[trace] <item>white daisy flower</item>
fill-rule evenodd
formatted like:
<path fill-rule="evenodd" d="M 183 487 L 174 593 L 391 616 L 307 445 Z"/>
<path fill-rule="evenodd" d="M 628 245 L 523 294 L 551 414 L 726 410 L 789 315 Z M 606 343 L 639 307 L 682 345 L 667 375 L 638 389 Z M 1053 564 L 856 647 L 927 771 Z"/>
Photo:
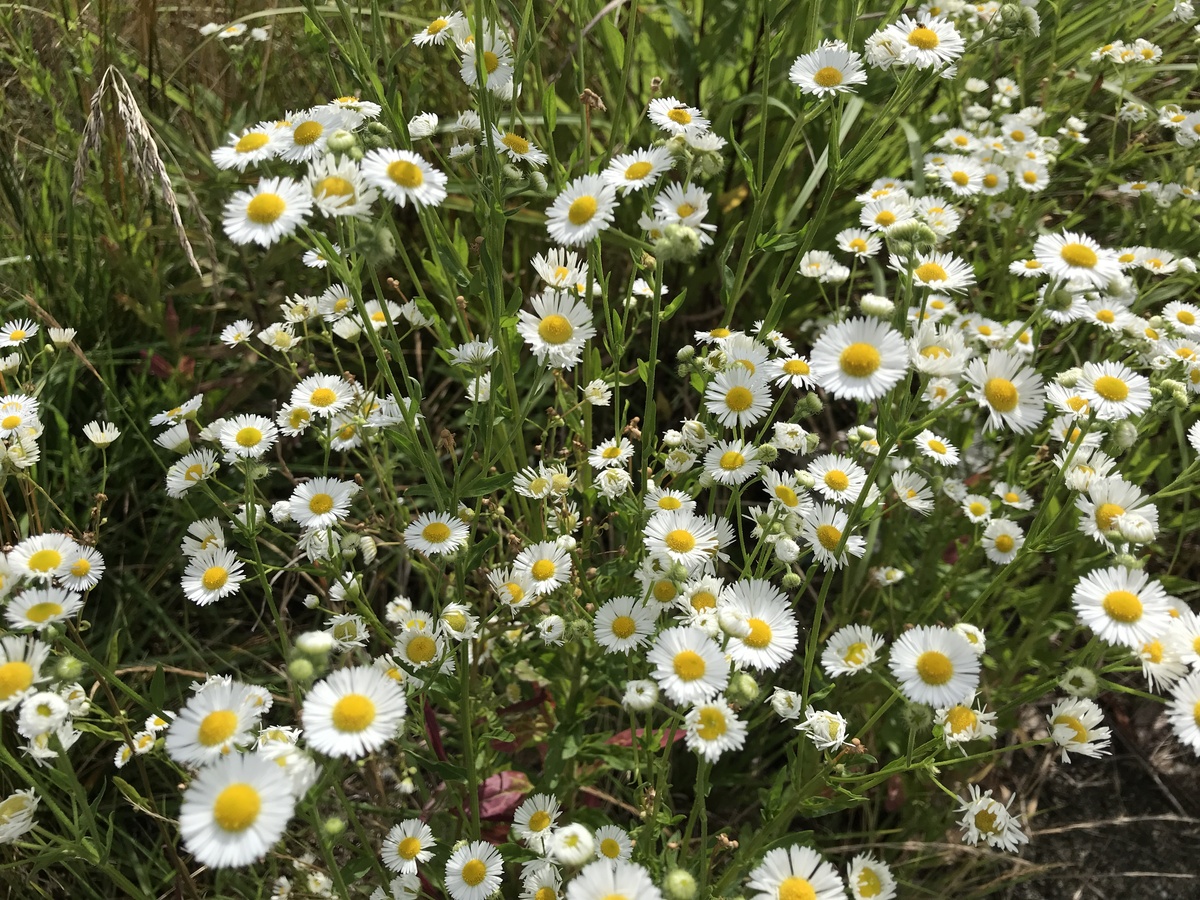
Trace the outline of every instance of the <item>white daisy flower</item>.
<path fill-rule="evenodd" d="M 348 515 L 351 501 L 359 489 L 358 484 L 325 477 L 317 477 L 297 486 L 288 501 L 291 519 L 307 530 L 330 528 Z"/>
<path fill-rule="evenodd" d="M 10 600 L 5 610 L 5 616 L 12 628 L 22 630 L 31 628 L 39 632 L 56 623 L 64 621 L 72 617 L 82 608 L 83 600 L 79 595 L 55 586 L 28 589 Z"/>
<path fill-rule="evenodd" d="M 988 425 L 992 428 L 1007 427 L 1018 433 L 1028 433 L 1044 419 L 1044 391 L 1042 377 L 1034 371 L 1023 366 L 1021 357 L 1003 350 L 992 350 L 985 360 L 973 359 L 966 369 L 966 379 L 974 388 L 971 395 L 989 414 Z"/>
<path fill-rule="evenodd" d="M 264 122 L 243 130 L 240 135 L 230 134 L 226 144 L 212 151 L 211 156 L 214 165 L 223 170 L 235 169 L 240 172 L 247 167 L 275 157 L 281 148 L 281 129 L 273 123 Z"/>
<path fill-rule="evenodd" d="M 255 695 L 250 686 L 226 677 L 219 677 L 208 680 L 176 715 L 166 738 L 166 752 L 174 760 L 184 765 L 204 766 L 225 757 L 238 748 L 248 746 L 253 742 L 252 729 L 258 724 L 260 709 L 256 704 Z"/>
<path fill-rule="evenodd" d="M 797 844 L 787 847 L 773 849 L 764 856 L 762 863 L 750 872 L 746 886 L 751 900 L 845 900 L 845 887 L 835 868 L 812 849 Z"/>
<path fill-rule="evenodd" d="M 251 864 L 266 854 L 282 837 L 293 814 L 295 802 L 290 775 L 275 762 L 257 754 L 234 753 L 222 757 L 200 770 L 184 791 L 179 817 L 180 831 L 184 847 L 193 855 L 198 863 L 214 868 L 242 867 Z"/>
<path fill-rule="evenodd" d="M 1134 372 L 1120 362 L 1106 361 L 1095 363 L 1088 361 L 1083 364 L 1080 392 L 1097 418 L 1106 421 L 1121 421 L 1146 412 L 1151 404 L 1150 384 L 1147 378 Z"/>
<path fill-rule="evenodd" d="M 982 546 L 988 559 L 997 564 L 1006 564 L 1012 561 L 1020 551 L 1025 539 L 1024 533 L 1020 526 L 1008 519 L 999 518 L 990 521 L 984 531 L 982 538 Z"/>
<path fill-rule="evenodd" d="M 797 57 L 789 71 L 789 80 L 799 88 L 802 93 L 823 97 L 827 94 L 852 93 L 855 85 L 865 84 L 867 80 L 859 54 L 849 50 L 842 44 L 823 44 L 811 52 Z"/>
<path fill-rule="evenodd" d="M 1196 754 L 1200 755 L 1200 671 L 1194 671 L 1191 675 L 1177 682 L 1172 691 L 1171 700 L 1167 709 L 1168 719 L 1177 738 L 1192 749 Z"/>
<path fill-rule="evenodd" d="M 410 151 L 391 149 L 376 149 L 367 153 L 362 160 L 361 169 L 363 179 L 382 193 L 385 198 L 403 208 L 410 200 L 415 207 L 439 206 L 446 197 L 447 176 L 432 166 L 421 157 Z"/>
<path fill-rule="evenodd" d="M 537 793 L 525 799 L 513 813 L 512 831 L 522 843 L 540 853 L 545 852 L 548 840 L 552 835 L 561 813 L 561 803 L 551 794 Z"/>
<path fill-rule="evenodd" d="M 260 181 L 254 189 L 238 192 L 226 203 L 223 215 L 223 226 L 232 243 L 243 245 L 251 242 L 267 247 L 290 235 L 306 220 L 312 209 L 312 197 L 302 184 L 290 178 L 268 178 Z"/>
<path fill-rule="evenodd" d="M 419 819 L 408 819 L 392 828 L 385 837 L 381 850 L 381 857 L 384 864 L 389 870 L 403 874 L 415 874 L 418 870 L 418 863 L 428 862 L 432 857 L 436 842 L 432 831 L 428 825 Z"/>
<path fill-rule="evenodd" d="M 586 244 L 611 225 L 616 207 L 616 190 L 599 175 L 584 175 L 570 182 L 557 196 L 547 211 L 547 230 L 552 240 L 559 244 L 567 246 L 578 246 Z"/>
<path fill-rule="evenodd" d="M 311 748 L 326 755 L 356 759 L 372 753 L 397 736 L 406 716 L 406 702 L 404 690 L 397 682 L 375 668 L 359 666 L 337 670 L 313 686 L 305 698 L 301 714 L 306 739 Z"/>
<path fill-rule="evenodd" d="M 605 182 L 621 193 L 626 193 L 653 185 L 661 175 L 670 170 L 673 164 L 673 156 L 666 147 L 657 146 L 615 156 L 601 176 Z"/>
<path fill-rule="evenodd" d="M 339 161 L 330 154 L 310 160 L 305 182 L 311 194 L 315 207 L 323 214 L 330 217 L 352 216 L 359 218 L 367 217 L 378 194 L 375 188 L 367 186 L 357 163 L 348 157 L 342 157 Z"/>
<path fill-rule="evenodd" d="M 514 571 L 522 573 L 532 580 L 534 593 L 540 596 L 551 592 L 566 582 L 570 577 L 572 570 L 572 561 L 567 551 L 558 543 L 550 541 L 543 541 L 528 546 L 519 553 L 513 563 Z"/>
<path fill-rule="evenodd" d="M 273 446 L 278 437 L 278 430 L 272 421 L 262 416 L 252 415 L 239 415 L 225 421 L 219 433 L 219 440 L 229 456 L 236 459 L 259 459 Z"/>
<path fill-rule="evenodd" d="M 743 367 L 739 366 L 717 374 L 705 390 L 705 406 L 723 426 L 743 428 L 753 425 L 760 420 L 770 411 L 772 398 L 768 381 L 760 375 L 752 374 Z"/>
<path fill-rule="evenodd" d="M 665 694 L 677 705 L 700 704 L 723 691 L 728 684 L 729 667 L 719 645 L 702 630 L 688 625 L 668 629 L 660 633 L 646 658 L 655 668 L 652 675 Z"/>
<path fill-rule="evenodd" d="M 1094 570 L 1082 576 L 1073 590 L 1072 601 L 1080 621 L 1106 642 L 1136 649 L 1166 633 L 1171 623 L 1166 594 L 1158 580 L 1151 580 L 1144 571 L 1117 566 Z"/>
<path fill-rule="evenodd" d="M 817 559 L 827 569 L 836 569 L 846 565 L 849 556 L 861 557 L 866 549 L 866 542 L 861 536 L 851 535 L 847 537 L 840 553 L 838 548 L 848 527 L 849 522 L 847 514 L 831 504 L 819 503 L 802 519 L 801 535 Z"/>
<path fill-rule="evenodd" d="M 853 900 L 893 900 L 897 896 L 895 879 L 889 867 L 870 854 L 858 854 L 852 860 L 847 872 L 847 880 Z"/>
<path fill-rule="evenodd" d="M 33 692 L 35 685 L 47 680 L 41 670 L 50 656 L 50 647 L 36 638 L 7 635 L 0 638 L 0 712 L 14 708 L 29 694 Z"/>
<path fill-rule="evenodd" d="M 532 311 L 520 310 L 518 314 L 518 331 L 532 350 L 540 364 L 553 368 L 573 369 L 580 360 L 585 345 L 596 333 L 590 310 L 582 300 L 568 293 L 547 289 L 531 299 Z"/>
<path fill-rule="evenodd" d="M 903 337 L 882 321 L 862 318 L 853 318 L 827 328 L 811 349 L 810 363 L 814 379 L 834 396 L 869 401 L 884 396 L 903 378 L 907 370 L 908 358 Z"/>
<path fill-rule="evenodd" d="M 744 441 L 721 441 L 714 444 L 707 451 L 704 460 L 705 471 L 717 482 L 726 485 L 740 484 L 755 476 L 759 466 L 756 449 Z"/>
<path fill-rule="evenodd" d="M 403 535 L 406 545 L 429 556 L 445 555 L 453 553 L 467 542 L 469 531 L 467 525 L 456 516 L 446 514 L 424 513 L 415 517 L 405 529 Z"/>
<path fill-rule="evenodd" d="M 673 96 L 651 100 L 648 106 L 648 116 L 656 126 L 672 135 L 680 135 L 708 130 L 710 123 L 697 108 L 688 106 Z"/>
<path fill-rule="evenodd" d="M 739 636 L 731 636 L 726 649 L 734 664 L 740 668 L 749 668 L 766 671 L 777 669 L 792 659 L 799 642 L 799 632 L 791 604 L 783 593 L 764 579 L 747 579 L 732 583 L 724 596 L 726 607 L 735 610 L 746 623 L 747 632 Z"/>
<path fill-rule="evenodd" d="M 1071 752 L 1096 759 L 1109 753 L 1111 731 L 1106 727 L 1098 727 L 1103 721 L 1103 714 L 1100 708 L 1093 700 L 1085 698 L 1064 698 L 1052 707 L 1047 717 L 1054 743 L 1062 749 L 1060 762 L 1069 763 Z"/>
<path fill-rule="evenodd" d="M 503 131 L 493 126 L 492 134 L 496 152 L 518 162 L 524 162 L 536 168 L 544 165 L 548 160 L 547 154 L 540 150 L 527 139 L 510 131 Z"/>
<path fill-rule="evenodd" d="M 1102 289 L 1120 273 L 1114 252 L 1103 248 L 1093 239 L 1080 233 L 1064 232 L 1059 235 L 1043 235 L 1035 242 L 1033 255 L 1050 276 L 1059 280 L 1080 279 L 1095 288 Z"/>
<path fill-rule="evenodd" d="M 935 707 L 949 707 L 977 689 L 980 670 L 979 660 L 964 637 L 956 632 L 939 626 L 918 626 L 900 636 L 892 646 L 889 665 L 893 675 L 900 683 L 901 690 L 911 701 Z"/>
<path fill-rule="evenodd" d="M 319 106 L 303 112 L 287 115 L 286 125 L 279 129 L 279 148 L 276 154 L 282 159 L 289 162 L 307 161 L 325 156 L 329 136 L 340 129 L 345 129 L 351 124 L 347 115 L 342 111 L 325 106 Z"/>
<path fill-rule="evenodd" d="M 725 752 L 742 749 L 747 733 L 746 723 L 737 717 L 735 712 L 723 698 L 717 697 L 706 702 L 699 703 L 688 712 L 683 723 L 686 733 L 685 742 L 688 747 L 710 763 L 716 762 Z"/>
<path fill-rule="evenodd" d="M 452 900 L 484 900 L 500 889 L 503 877 L 503 858 L 495 847 L 485 841 L 472 841 L 457 848 L 446 861 L 444 887 Z"/>
<path fill-rule="evenodd" d="M 831 635 L 825 646 L 821 659 L 821 665 L 832 678 L 863 671 L 869 672 L 884 645 L 884 640 L 868 626 L 858 625 L 849 625 L 839 629 Z"/>

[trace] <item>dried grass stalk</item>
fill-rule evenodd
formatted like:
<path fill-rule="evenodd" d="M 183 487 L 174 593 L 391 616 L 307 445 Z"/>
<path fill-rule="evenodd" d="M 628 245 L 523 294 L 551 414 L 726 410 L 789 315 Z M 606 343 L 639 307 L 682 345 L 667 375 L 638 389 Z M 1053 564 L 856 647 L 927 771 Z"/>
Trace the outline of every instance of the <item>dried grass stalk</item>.
<path fill-rule="evenodd" d="M 198 275 L 203 275 L 184 226 L 176 193 L 148 123 L 142 114 L 135 97 L 127 82 L 114 66 L 109 66 L 91 100 L 89 113 L 75 163 L 72 187 L 73 195 L 77 202 L 87 173 L 89 154 L 100 147 L 100 137 L 105 123 L 104 98 L 111 94 L 117 114 L 123 128 L 134 173 L 146 191 L 151 192 L 157 187 L 173 221 L 178 239 L 189 263 Z M 185 182 L 184 189 L 192 209 L 199 218 L 200 226 L 210 255 L 216 255 L 210 229 L 196 198 Z"/>

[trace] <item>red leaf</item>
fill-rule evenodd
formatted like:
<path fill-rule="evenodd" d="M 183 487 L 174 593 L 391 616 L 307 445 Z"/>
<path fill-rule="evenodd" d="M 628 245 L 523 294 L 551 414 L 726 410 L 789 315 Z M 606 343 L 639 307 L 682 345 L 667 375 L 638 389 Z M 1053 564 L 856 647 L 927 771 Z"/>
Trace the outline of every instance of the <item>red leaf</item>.
<path fill-rule="evenodd" d="M 632 747 L 632 735 L 630 730 L 627 729 L 609 738 L 606 743 L 612 745 L 624 747 Z M 686 736 L 686 731 L 681 729 L 676 729 L 674 737 L 675 743 L 682 743 Z M 660 749 L 666 747 L 668 742 L 669 736 L 665 730 L 661 735 L 659 743 Z M 639 728 L 636 733 L 637 738 L 641 738 L 644 734 L 644 729 Z"/>
<path fill-rule="evenodd" d="M 491 819 L 507 818 L 520 805 L 526 794 L 533 790 L 533 785 L 523 773 L 511 770 L 496 774 L 486 779 L 479 789 L 480 807 L 480 818 Z"/>

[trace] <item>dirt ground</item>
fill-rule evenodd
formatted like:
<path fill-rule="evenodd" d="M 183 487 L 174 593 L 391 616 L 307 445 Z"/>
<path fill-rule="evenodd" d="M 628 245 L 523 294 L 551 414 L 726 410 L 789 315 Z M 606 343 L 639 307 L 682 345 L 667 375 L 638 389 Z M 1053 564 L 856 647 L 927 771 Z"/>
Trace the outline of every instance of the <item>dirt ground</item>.
<path fill-rule="evenodd" d="M 1108 696 L 1099 699 L 1106 709 L 1106 722 L 1113 730 L 1112 755 L 1101 759 L 1073 758 L 1071 765 L 1053 765 L 1045 755 L 1017 760 L 1014 771 L 1024 779 L 1017 796 L 1032 798 L 1031 841 L 1021 852 L 1027 875 L 999 896 L 1012 900 L 1200 900 L 1200 760 L 1173 739 L 1158 704 Z"/>

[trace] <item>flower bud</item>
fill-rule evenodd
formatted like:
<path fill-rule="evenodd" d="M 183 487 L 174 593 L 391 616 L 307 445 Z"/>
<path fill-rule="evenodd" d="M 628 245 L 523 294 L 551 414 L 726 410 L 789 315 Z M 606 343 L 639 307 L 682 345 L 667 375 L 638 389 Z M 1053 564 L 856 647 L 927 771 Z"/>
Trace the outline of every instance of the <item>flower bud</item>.
<path fill-rule="evenodd" d="M 788 572 L 781 578 L 781 586 L 788 591 L 794 591 L 800 588 L 803 583 L 803 578 L 798 573 L 792 572 Z"/>
<path fill-rule="evenodd" d="M 1077 666 L 1068 670 L 1059 681 L 1060 688 L 1065 692 L 1075 697 L 1091 698 L 1097 695 L 1099 686 L 1097 677 L 1091 669 L 1085 667 Z"/>
<path fill-rule="evenodd" d="M 688 872 L 682 869 L 673 869 L 667 873 L 663 886 L 667 900 L 694 900 L 697 894 L 697 886 L 695 878 Z"/>
<path fill-rule="evenodd" d="M 292 660 L 288 665 L 288 672 L 290 677 L 295 681 L 302 683 L 306 683 L 312 680 L 315 674 L 316 669 L 312 662 L 302 656 Z"/>
<path fill-rule="evenodd" d="M 322 822 L 322 829 L 327 836 L 335 837 L 343 833 L 347 828 L 345 820 L 337 817 L 329 817 Z"/>
<path fill-rule="evenodd" d="M 348 152 L 349 150 L 357 145 L 357 139 L 353 133 L 343 129 L 339 129 L 328 136 L 327 147 L 330 152 L 339 154 Z"/>
<path fill-rule="evenodd" d="M 1121 451 L 1128 450 L 1137 440 L 1138 435 L 1136 426 L 1132 423 L 1128 421 L 1122 421 L 1116 427 L 1113 432 L 1113 439 L 1117 446 Z"/>
<path fill-rule="evenodd" d="M 79 660 L 71 656 L 63 656 L 57 660 L 54 669 L 54 675 L 57 680 L 69 683 L 79 681 L 85 670 L 84 664 Z"/>
<path fill-rule="evenodd" d="M 755 701 L 759 697 L 760 687 L 756 680 L 748 672 L 736 672 L 730 679 L 727 691 L 727 696 L 730 701 L 741 706 L 745 706 Z"/>

